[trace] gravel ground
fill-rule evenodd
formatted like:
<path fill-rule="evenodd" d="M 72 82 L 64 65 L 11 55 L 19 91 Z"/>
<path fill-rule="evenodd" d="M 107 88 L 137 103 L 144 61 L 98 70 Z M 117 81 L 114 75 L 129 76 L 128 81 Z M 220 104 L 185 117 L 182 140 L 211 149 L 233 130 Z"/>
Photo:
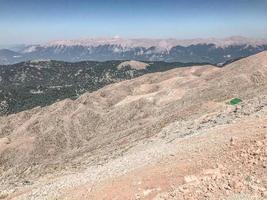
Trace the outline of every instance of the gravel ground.
<path fill-rule="evenodd" d="M 176 154 L 182 151 L 190 152 L 189 147 L 181 146 L 177 147 L 177 141 L 199 135 L 204 134 L 209 130 L 215 127 L 226 127 L 230 124 L 237 123 L 248 117 L 258 118 L 267 114 L 267 99 L 265 96 L 244 102 L 239 105 L 235 106 L 226 105 L 224 112 L 217 111 L 219 112 L 198 119 L 193 122 L 176 122 L 163 129 L 158 135 L 144 142 L 140 143 L 126 152 L 123 156 L 110 161 L 105 164 L 101 165 L 92 166 L 79 173 L 70 174 L 57 178 L 53 179 L 50 181 L 45 181 L 24 187 L 22 191 L 28 188 L 32 191 L 30 192 L 15 198 L 21 200 L 34 200 L 36 199 L 41 200 L 45 199 L 49 200 L 56 199 L 63 195 L 65 190 L 72 188 L 78 185 L 91 184 L 94 188 L 94 184 L 109 178 L 125 174 L 133 170 L 143 166 L 155 163 L 169 155 Z M 4 191 L 1 193 L 9 193 L 8 191 Z M 195 148 L 193 145 L 191 151 Z"/>

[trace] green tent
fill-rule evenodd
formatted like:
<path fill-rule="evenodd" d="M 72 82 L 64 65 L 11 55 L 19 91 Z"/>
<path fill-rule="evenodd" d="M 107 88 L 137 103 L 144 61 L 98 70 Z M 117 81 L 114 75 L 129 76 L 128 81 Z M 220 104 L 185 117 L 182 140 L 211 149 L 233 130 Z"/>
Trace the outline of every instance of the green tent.
<path fill-rule="evenodd" d="M 242 100 L 238 98 L 235 98 L 231 100 L 230 103 L 232 105 L 236 105 L 240 103 L 241 101 L 242 103 Z"/>

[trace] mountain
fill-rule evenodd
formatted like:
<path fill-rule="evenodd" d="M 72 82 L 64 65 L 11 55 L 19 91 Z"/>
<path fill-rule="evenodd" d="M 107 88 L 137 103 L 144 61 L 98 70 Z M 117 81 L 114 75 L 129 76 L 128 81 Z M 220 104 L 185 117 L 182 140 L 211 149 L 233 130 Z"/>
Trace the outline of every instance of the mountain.
<path fill-rule="evenodd" d="M 137 77 L 149 73 L 163 71 L 174 68 L 195 65 L 192 63 L 175 63 L 153 62 L 125 61 L 114 61 L 100 62 L 90 61 L 75 63 L 71 63 L 59 61 L 47 60 L 35 60 L 11 65 L 0 66 L 0 115 L 14 113 L 18 112 L 39 106 L 49 105 L 57 101 L 69 98 L 74 99 L 86 92 L 91 92 L 112 83 Z"/>
<path fill-rule="evenodd" d="M 109 199 L 135 199 L 138 194 L 138 199 L 205 199 L 208 193 L 210 199 L 221 199 L 233 195 L 241 195 L 240 190 L 246 195 L 251 195 L 257 199 L 261 199 L 264 190 L 257 189 L 266 187 L 266 141 L 267 87 L 267 51 L 256 55 L 242 59 L 220 68 L 209 65 L 178 68 L 163 72 L 151 73 L 133 79 L 112 84 L 91 93 L 86 93 L 74 100 L 66 99 L 45 107 L 40 107 L 7 116 L 0 117 L 0 182 L 4 192 L 3 196 L 12 199 L 100 199 L 105 196 Z M 25 67 L 26 72 L 31 68 L 46 71 L 51 67 L 38 63 L 38 65 Z M 232 105 L 228 102 L 234 98 L 239 98 L 242 102 L 238 105 Z M 162 197 L 156 195 L 168 195 Z M 115 62 L 114 67 L 119 65 Z"/>
<path fill-rule="evenodd" d="M 0 49 L 6 49 L 17 52 L 21 51 L 27 47 L 27 45 L 23 44 L 11 44 L 9 45 L 0 45 Z"/>
<path fill-rule="evenodd" d="M 17 53 L 22 57 L 8 58 L 1 64 L 12 64 L 21 61 L 40 59 L 48 59 L 75 62 L 90 60 L 98 61 L 119 60 L 130 60 L 153 61 L 176 62 L 208 62 L 212 64 L 218 64 L 242 57 L 249 56 L 253 54 L 258 53 L 267 49 L 267 40 L 259 40 L 240 37 L 233 37 L 222 39 L 218 39 L 214 38 L 208 39 L 179 40 L 175 39 L 127 39 L 117 37 L 113 38 L 101 38 L 77 40 L 68 40 L 56 41 L 41 45 L 31 45 L 27 46 Z M 0 54 L 1 58 L 5 56 Z"/>
<path fill-rule="evenodd" d="M 17 62 L 22 59 L 22 55 L 19 53 L 6 49 L 0 49 L 0 64 L 7 64 Z"/>

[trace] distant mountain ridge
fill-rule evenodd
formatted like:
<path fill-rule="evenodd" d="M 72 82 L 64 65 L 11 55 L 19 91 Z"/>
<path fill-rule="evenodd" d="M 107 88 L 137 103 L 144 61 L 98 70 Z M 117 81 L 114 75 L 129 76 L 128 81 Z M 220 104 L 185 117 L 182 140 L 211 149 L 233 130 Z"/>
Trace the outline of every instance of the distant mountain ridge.
<path fill-rule="evenodd" d="M 204 39 L 200 38 L 194 39 L 186 39 L 182 40 L 176 39 L 152 39 L 146 38 L 132 39 L 116 37 L 110 38 L 92 38 L 76 40 L 59 40 L 50 42 L 42 46 L 50 47 L 57 46 L 92 46 L 97 47 L 95 46 L 110 45 L 117 45 L 126 48 L 143 47 L 147 48 L 154 47 L 164 50 L 169 50 L 176 46 L 182 46 L 187 47 L 192 45 L 205 44 L 213 44 L 217 47 L 225 47 L 233 45 L 250 45 L 255 47 L 260 45 L 267 44 L 267 39 L 255 39 L 237 36 L 230 37 L 221 39 L 217 38 L 210 38 Z"/>
<path fill-rule="evenodd" d="M 20 60 L 18 59 L 22 57 L 22 55 L 21 54 L 8 49 L 0 49 L 0 64 L 8 64 L 13 61 Z"/>
<path fill-rule="evenodd" d="M 248 56 L 267 50 L 267 40 L 261 39 L 253 39 L 241 37 L 231 37 L 223 39 L 215 39 L 217 38 L 205 39 L 179 40 L 175 39 L 127 39 L 116 37 L 112 38 L 102 38 L 75 40 L 66 40 L 56 41 L 41 45 L 30 45 L 17 52 L 13 52 L 14 56 L 7 56 L 0 51 L 0 64 L 12 64 L 29 60 L 38 59 L 48 59 L 65 61 L 70 62 L 76 62 L 90 60 L 98 61 L 119 60 L 161 61 L 168 62 L 208 62 L 212 64 L 219 64 L 242 57 Z"/>

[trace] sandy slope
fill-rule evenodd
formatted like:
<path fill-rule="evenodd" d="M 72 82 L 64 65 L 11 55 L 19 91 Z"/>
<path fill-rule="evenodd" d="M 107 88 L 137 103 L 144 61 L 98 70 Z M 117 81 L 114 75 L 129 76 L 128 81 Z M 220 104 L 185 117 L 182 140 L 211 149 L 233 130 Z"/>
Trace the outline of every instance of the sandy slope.
<path fill-rule="evenodd" d="M 224 147 L 229 143 L 230 137 L 239 129 L 236 135 L 241 137 L 238 142 L 254 146 L 253 142 L 246 141 L 246 138 L 255 137 L 261 141 L 266 132 L 265 128 L 257 129 L 259 118 L 264 128 L 267 102 L 265 95 L 267 94 L 267 52 L 263 52 L 231 64 L 221 69 L 211 66 L 200 66 L 171 70 L 167 72 L 151 74 L 132 80 L 111 85 L 92 93 L 85 94 L 75 101 L 67 100 L 56 103 L 49 107 L 39 108 L 0 118 L 0 182 L 3 197 L 15 199 L 50 199 L 66 197 L 72 199 L 83 198 L 78 194 L 84 194 L 85 199 L 100 199 L 106 195 L 106 199 L 115 199 L 116 194 L 119 199 L 129 193 L 124 199 L 143 198 L 164 198 L 169 195 L 172 180 L 175 179 L 173 187 L 174 192 L 178 188 L 191 168 L 197 168 L 195 177 L 189 179 L 195 179 L 203 168 L 210 163 L 210 167 L 216 167 L 211 164 L 223 155 L 222 150 L 226 151 L 225 158 L 220 161 L 230 167 L 232 163 L 229 160 L 232 150 Z M 141 177 L 146 176 L 156 176 L 153 182 L 161 188 L 152 191 L 144 185 L 142 195 L 137 192 L 130 176 Z M 241 107 L 236 107 L 225 104 L 232 97 L 239 97 L 244 101 Z M 171 163 L 178 163 L 174 166 L 167 162 L 166 166 L 160 166 L 171 153 L 174 157 Z M 180 159 L 191 157 L 193 152 L 195 158 L 180 164 Z M 262 196 L 264 192 L 244 191 L 249 194 Z M 232 190 L 229 194 L 216 192 L 217 196 L 233 194 Z M 177 166 L 177 174 L 170 177 L 170 171 L 175 171 Z M 183 198 L 188 199 L 195 199 L 186 193 Z M 125 174 L 126 182 L 120 178 L 115 177 Z M 181 199 L 177 191 L 173 198 Z M 246 120 L 254 126 L 247 127 Z M 201 182 L 200 189 L 203 195 L 202 187 L 205 183 Z M 260 167 L 256 165 L 252 172 L 256 171 Z M 214 160 L 210 159 L 209 155 L 215 156 Z M 203 165 L 195 165 L 199 160 Z M 121 183 L 126 188 L 122 191 Z M 162 193 L 163 197 L 154 195 Z M 194 189 L 188 191 L 194 191 L 192 195 L 196 195 Z M 217 199 L 216 195 L 209 199 Z M 98 183 L 105 181 L 102 186 Z M 113 184 L 119 186 L 114 189 Z M 156 180 L 161 180 L 161 173 L 163 182 Z"/>
<path fill-rule="evenodd" d="M 251 118 L 228 126 L 218 127 L 212 129 L 201 135 L 183 139 L 178 139 L 173 142 L 172 148 L 176 148 L 176 152 L 166 155 L 155 164 L 149 164 L 131 171 L 124 175 L 116 177 L 95 185 L 87 184 L 78 186 L 66 191 L 61 199 L 115 199 L 119 200 L 130 199 L 153 199 L 157 200 L 170 199 L 235 199 L 235 196 L 241 199 L 262 199 L 267 196 L 267 171 L 266 167 L 267 162 L 266 158 L 267 154 L 266 148 L 267 142 L 267 117 L 260 120 Z"/>

